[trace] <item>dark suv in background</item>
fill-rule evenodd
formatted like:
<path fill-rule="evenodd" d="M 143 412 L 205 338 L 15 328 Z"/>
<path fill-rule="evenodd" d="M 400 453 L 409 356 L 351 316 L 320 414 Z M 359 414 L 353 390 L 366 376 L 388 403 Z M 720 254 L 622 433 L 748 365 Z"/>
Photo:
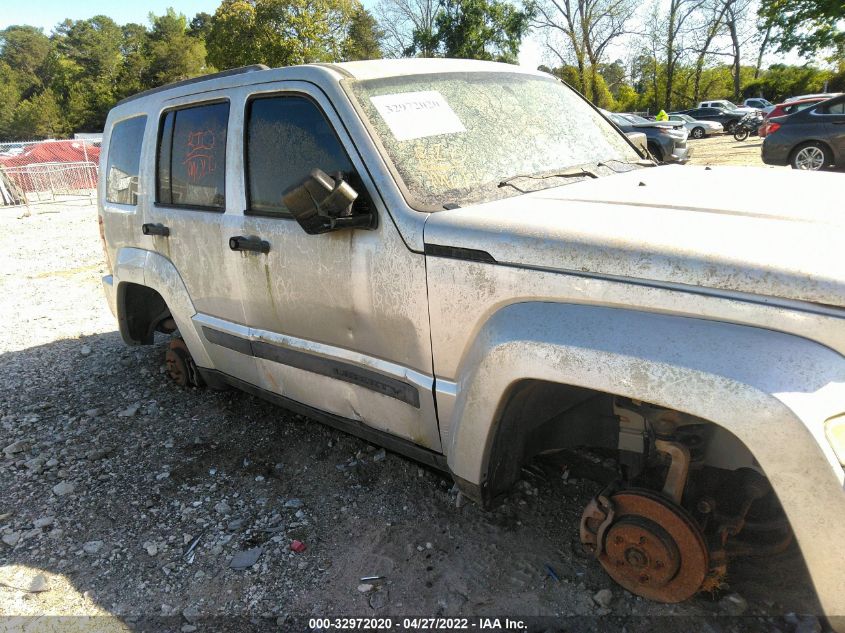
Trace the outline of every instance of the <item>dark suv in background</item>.
<path fill-rule="evenodd" d="M 790 165 L 796 169 L 817 171 L 831 167 L 845 168 L 845 96 L 840 96 L 820 103 L 789 115 L 769 119 L 767 126 L 767 134 L 762 145 L 762 159 L 766 164 L 777 165 Z"/>
<path fill-rule="evenodd" d="M 705 120 L 718 122 L 723 125 L 725 132 L 732 133 L 735 126 L 744 116 L 745 112 L 734 112 L 720 108 L 709 107 L 691 109 L 669 113 L 672 114 L 686 114 L 697 120 Z"/>

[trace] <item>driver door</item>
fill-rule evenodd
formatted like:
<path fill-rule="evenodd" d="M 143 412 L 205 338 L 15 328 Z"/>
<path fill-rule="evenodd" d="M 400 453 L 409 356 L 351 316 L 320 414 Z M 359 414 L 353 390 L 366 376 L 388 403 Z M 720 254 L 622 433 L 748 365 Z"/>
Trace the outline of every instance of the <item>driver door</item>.
<path fill-rule="evenodd" d="M 239 260 L 245 317 L 251 331 L 251 350 L 257 361 L 261 387 L 291 400 L 386 431 L 435 451 L 441 450 L 432 390 L 433 385 L 424 255 L 409 251 L 383 206 L 370 178 L 330 103 L 314 85 L 286 81 L 274 88 L 243 95 L 244 217 L 243 238 L 267 242 L 268 252 L 243 252 Z M 331 175 L 340 174 L 359 194 L 356 210 L 374 212 L 379 218 L 374 230 L 340 230 L 319 235 L 308 235 L 282 204 L 282 193 L 302 182 L 315 167 Z"/>

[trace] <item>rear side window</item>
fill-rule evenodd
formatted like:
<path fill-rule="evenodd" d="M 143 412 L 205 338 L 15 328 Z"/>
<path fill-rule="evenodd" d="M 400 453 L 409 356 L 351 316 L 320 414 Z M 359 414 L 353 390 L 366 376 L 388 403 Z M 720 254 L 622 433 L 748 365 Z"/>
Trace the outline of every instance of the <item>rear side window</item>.
<path fill-rule="evenodd" d="M 287 216 L 288 212 L 282 202 L 282 196 L 289 189 L 299 184 L 315 167 L 331 175 L 340 171 L 348 181 L 352 177 L 353 167 L 331 125 L 317 106 L 308 98 L 296 96 L 258 97 L 250 101 L 247 106 L 246 161 L 248 192 L 248 213 Z"/>
<path fill-rule="evenodd" d="M 203 209 L 220 210 L 225 209 L 225 157 L 229 104 L 225 102 L 202 105 L 169 111 L 161 118 L 157 163 L 157 203 Z"/>
<path fill-rule="evenodd" d="M 845 102 L 839 102 L 837 103 L 831 104 L 825 107 L 822 111 L 825 114 L 845 114 Z"/>
<path fill-rule="evenodd" d="M 111 203 L 137 205 L 139 166 L 142 141 L 147 119 L 145 115 L 117 122 L 113 127 L 108 147 L 108 152 L 106 187 L 106 200 Z"/>

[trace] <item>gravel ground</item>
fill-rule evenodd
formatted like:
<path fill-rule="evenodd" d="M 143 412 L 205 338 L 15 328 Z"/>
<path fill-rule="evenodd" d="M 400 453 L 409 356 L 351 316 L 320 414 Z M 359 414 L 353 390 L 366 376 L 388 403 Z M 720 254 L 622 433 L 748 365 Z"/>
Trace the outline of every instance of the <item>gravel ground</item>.
<path fill-rule="evenodd" d="M 693 151 L 689 164 L 702 165 L 717 165 L 750 166 L 780 169 L 787 169 L 787 167 L 778 167 L 766 165 L 762 162 L 761 151 L 763 139 L 756 136 L 749 137 L 746 141 L 738 142 L 730 134 L 720 134 L 702 139 L 689 139 L 688 144 Z"/>
<path fill-rule="evenodd" d="M 819 632 L 824 624 L 812 615 L 820 612 L 799 554 L 794 550 L 778 558 L 736 563 L 724 589 L 715 595 L 701 595 L 681 605 L 660 605 L 637 598 L 615 586 L 577 546 L 577 523 L 583 506 L 615 469 L 613 462 L 594 455 L 564 454 L 519 483 L 501 507 L 491 512 L 460 501 L 449 480 L 410 461 L 239 392 L 179 389 L 167 380 L 163 370 L 164 336 L 153 347 L 129 348 L 122 343 L 98 282 L 104 270 L 93 208 L 62 208 L 21 219 L 0 210 L 0 451 L 0 615 L 0 630 L 195 630 L 244 629 L 269 623 L 277 630 L 294 630 L 298 617 L 334 615 L 516 615 L 581 616 L 560 621 L 566 630 Z M 360 581 L 363 576 L 382 576 L 378 582 Z M 66 616 L 65 620 L 29 616 Z"/>

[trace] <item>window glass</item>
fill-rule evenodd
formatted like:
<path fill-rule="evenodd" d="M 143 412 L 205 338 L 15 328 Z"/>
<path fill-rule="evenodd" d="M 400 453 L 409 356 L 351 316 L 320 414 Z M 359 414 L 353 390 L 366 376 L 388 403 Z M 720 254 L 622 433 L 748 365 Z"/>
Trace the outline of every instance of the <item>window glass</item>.
<path fill-rule="evenodd" d="M 229 107 L 228 103 L 215 103 L 168 112 L 162 121 L 158 157 L 158 202 L 169 204 L 218 209 L 225 208 L 225 159 L 227 127 Z"/>
<path fill-rule="evenodd" d="M 572 89 L 549 77 L 507 72 L 470 72 L 410 75 L 364 80 L 344 80 L 404 184 L 412 203 L 430 210 L 457 204 L 461 206 L 518 195 L 524 192 L 574 182 L 556 176 L 560 171 L 579 166 L 591 166 L 612 160 L 634 163 L 639 157 L 626 138 Z M 526 179 L 515 187 L 499 184 L 514 178 Z"/>
<path fill-rule="evenodd" d="M 139 167 L 142 142 L 147 116 L 140 116 L 119 122 L 113 127 L 108 148 L 107 176 L 106 181 L 106 200 L 113 203 L 137 205 Z"/>
<path fill-rule="evenodd" d="M 828 106 L 824 109 L 824 113 L 829 114 L 845 114 L 845 102 L 841 102 L 833 104 Z"/>
<path fill-rule="evenodd" d="M 257 99 L 250 101 L 247 121 L 246 152 L 249 201 L 249 212 L 287 214 L 281 198 L 287 190 L 299 184 L 316 168 L 330 175 L 340 171 L 348 181 L 354 169 L 332 127 L 315 104 L 305 97 L 284 96 Z"/>

